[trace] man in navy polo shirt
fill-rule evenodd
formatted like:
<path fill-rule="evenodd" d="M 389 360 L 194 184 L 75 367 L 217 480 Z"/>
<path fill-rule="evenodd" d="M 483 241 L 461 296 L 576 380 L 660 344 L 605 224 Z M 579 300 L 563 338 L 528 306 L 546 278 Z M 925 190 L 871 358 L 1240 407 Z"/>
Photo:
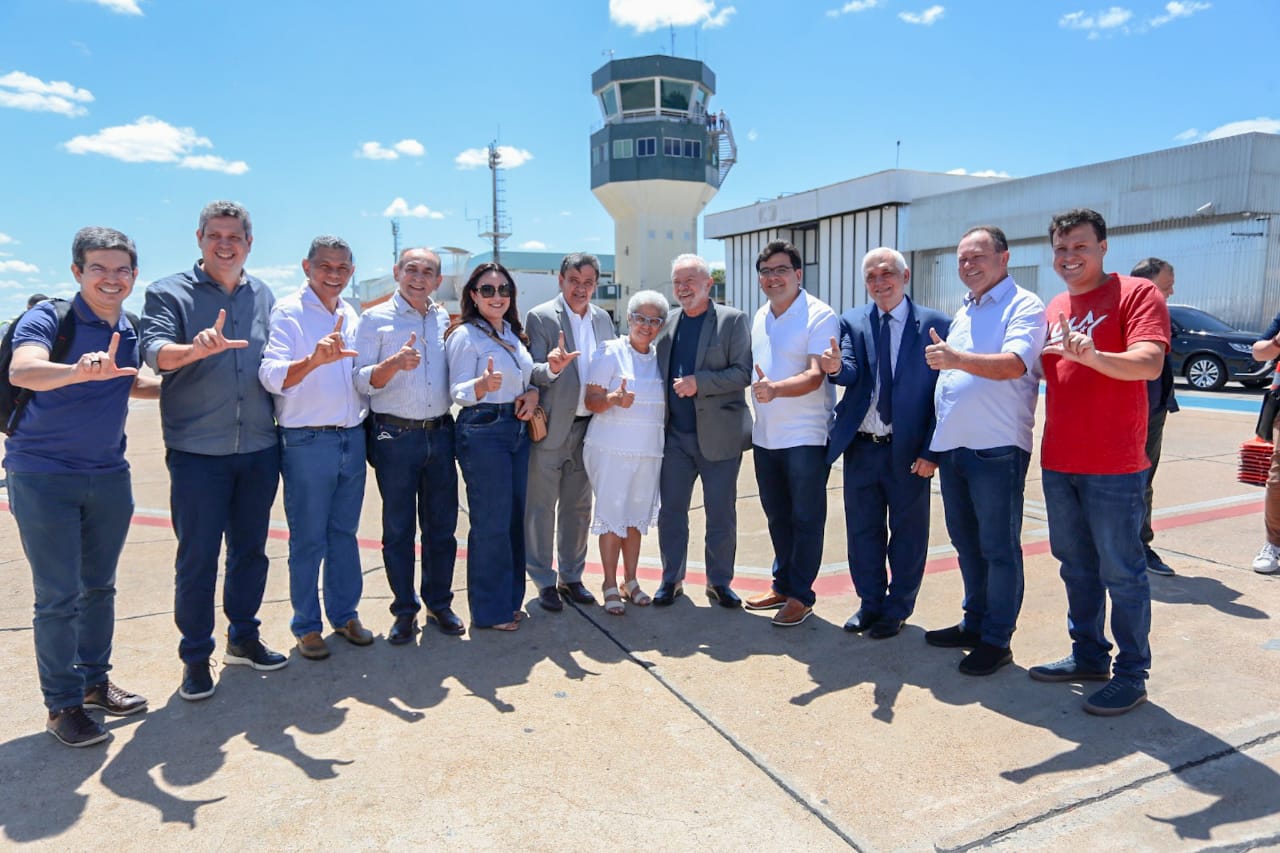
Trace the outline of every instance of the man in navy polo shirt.
<path fill-rule="evenodd" d="M 113 228 L 87 227 L 74 237 L 72 272 L 81 289 L 71 304 L 74 328 L 69 352 L 56 362 L 49 357 L 59 333 L 59 317 L 52 301 L 39 304 L 16 321 L 10 377 L 12 385 L 36 392 L 18 418 L 4 449 L 10 504 L 32 572 L 35 600 L 33 628 L 40 685 L 49 714 L 46 729 L 66 746 L 83 747 L 107 740 L 107 730 L 86 713 L 86 708 L 123 716 L 144 710 L 148 700 L 120 688 L 108 679 L 114 624 L 115 574 L 134 508 L 124 429 L 129 396 L 157 398 L 159 381 L 139 375 L 138 335 L 121 308 L 137 277 L 137 257 L 133 241 Z"/>

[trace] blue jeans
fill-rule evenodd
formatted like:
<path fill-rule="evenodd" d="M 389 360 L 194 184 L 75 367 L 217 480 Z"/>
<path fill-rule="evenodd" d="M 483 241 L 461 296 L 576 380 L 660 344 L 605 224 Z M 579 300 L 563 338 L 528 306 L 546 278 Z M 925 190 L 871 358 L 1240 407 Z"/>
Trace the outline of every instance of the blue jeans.
<path fill-rule="evenodd" d="M 1111 600 L 1111 629 L 1118 649 L 1113 674 L 1140 687 L 1147 677 L 1151 661 L 1149 642 L 1151 607 L 1145 556 L 1139 533 L 1143 514 L 1147 471 L 1115 475 L 1079 475 L 1043 470 L 1043 479 L 1052 554 L 1059 560 L 1068 600 L 1068 624 L 1075 659 L 1081 666 L 1101 670 L 1109 666 L 1111 645 L 1104 636 L 1107 594 Z"/>
<path fill-rule="evenodd" d="M 736 516 L 737 482 L 742 458 L 740 453 L 728 459 L 712 461 L 705 458 L 699 449 L 697 434 L 667 429 L 665 436 L 665 447 L 660 476 L 660 506 L 658 518 L 658 533 L 663 583 L 679 583 L 685 578 L 689 536 L 689 513 L 695 479 L 702 479 L 703 505 L 706 518 L 705 555 L 707 584 L 725 586 L 733 580 L 736 555 Z"/>
<path fill-rule="evenodd" d="M 773 591 L 784 596 L 797 599 L 807 606 L 813 606 L 815 599 L 812 586 L 819 570 L 823 547 L 827 507 L 826 485 L 829 469 L 825 459 L 827 448 L 821 444 L 778 449 L 753 446 L 755 474 L 775 556 L 773 567 Z"/>
<path fill-rule="evenodd" d="M 18 526 L 21 542 L 32 572 L 35 601 L 33 627 L 38 674 L 45 705 L 52 712 L 83 704 L 83 693 L 108 679 L 114 626 L 115 577 L 118 559 L 126 539 L 133 510 L 130 473 L 126 471 L 101 474 L 51 474 L 8 472 L 10 507 Z"/>
<path fill-rule="evenodd" d="M 524 529 L 525 503 L 528 481 L 530 444 L 524 423 L 515 418 L 512 404 L 480 404 L 463 408 L 457 419 L 455 439 L 459 464 L 465 481 L 470 520 L 467 550 L 467 574 L 468 600 L 472 622 L 478 628 L 511 622 L 515 611 L 522 607 L 525 583 L 525 552 Z"/>
<path fill-rule="evenodd" d="M 964 586 L 962 629 L 980 634 L 982 642 L 1007 649 L 1023 600 L 1024 578 L 1021 536 L 1025 479 L 1030 459 L 1030 453 L 1014 445 L 985 449 L 956 448 L 940 454 L 939 469 L 946 524 L 951 541 L 956 550 Z"/>
<path fill-rule="evenodd" d="M 295 637 L 323 630 L 317 586 L 322 562 L 324 569 L 324 612 L 333 627 L 340 627 L 358 616 L 357 609 L 362 594 L 363 578 L 356 535 L 360 517 L 366 479 L 365 433 L 363 425 L 341 430 L 279 428 L 285 509 L 290 532 L 289 549 L 290 596 L 294 612 L 290 627 Z"/>
<path fill-rule="evenodd" d="M 229 622 L 228 641 L 236 645 L 259 638 L 258 613 L 265 588 L 269 563 L 265 550 L 271 510 L 279 487 L 280 457 L 278 445 L 257 452 L 219 456 L 188 453 L 171 449 L 165 455 L 171 481 L 170 494 L 171 516 L 178 543 L 175 568 L 175 622 L 181 634 L 179 657 L 185 662 L 207 661 L 213 651 L 214 606 L 219 552 L 226 537 L 226 571 L 223 588 L 223 610 Z"/>
<path fill-rule="evenodd" d="M 421 608 L 414 584 L 416 535 L 420 526 L 422 537 L 421 599 L 429 610 L 438 611 L 450 607 L 453 598 L 452 587 L 457 547 L 455 536 L 458 511 L 457 478 L 454 449 L 454 429 L 451 422 L 434 430 L 410 429 L 388 424 L 376 425 L 370 453 L 382 502 L 382 555 L 388 583 L 394 597 L 389 609 L 394 616 L 415 615 Z"/>

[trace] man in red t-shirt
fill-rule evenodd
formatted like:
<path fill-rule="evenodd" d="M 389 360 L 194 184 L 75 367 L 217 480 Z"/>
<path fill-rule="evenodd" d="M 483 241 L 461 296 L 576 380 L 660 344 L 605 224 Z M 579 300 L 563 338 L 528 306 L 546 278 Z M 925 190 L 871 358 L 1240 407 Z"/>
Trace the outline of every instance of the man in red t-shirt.
<path fill-rule="evenodd" d="M 1060 661 L 1030 668 L 1032 679 L 1055 682 L 1104 681 L 1108 684 L 1085 700 L 1084 711 L 1105 716 L 1123 714 L 1146 700 L 1145 683 L 1150 665 L 1150 598 L 1144 549 L 1140 536 L 1148 462 L 1144 449 L 1148 409 L 1145 381 L 1159 377 L 1169 340 L 1169 317 L 1163 297 L 1150 281 L 1103 272 L 1103 259 L 1107 250 L 1105 221 L 1095 210 L 1075 209 L 1055 216 L 1049 227 L 1055 269 L 1068 287 L 1048 304 L 1049 337 L 1041 355 L 1046 384 L 1046 415 L 1041 457 L 1051 550 L 1060 563 L 1068 600 L 1068 624 L 1073 653 Z M 1119 649 L 1112 672 L 1110 643 L 1103 633 L 1108 595 L 1111 602 L 1111 630 Z"/>

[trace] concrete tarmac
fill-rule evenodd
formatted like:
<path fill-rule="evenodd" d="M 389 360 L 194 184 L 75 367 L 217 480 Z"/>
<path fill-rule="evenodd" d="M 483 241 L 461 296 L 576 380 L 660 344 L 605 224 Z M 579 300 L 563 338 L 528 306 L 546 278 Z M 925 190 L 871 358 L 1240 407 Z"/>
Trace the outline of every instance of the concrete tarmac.
<path fill-rule="evenodd" d="M 0 840 L 47 849 L 361 849 L 700 850 L 940 850 L 995 849 L 1220 850 L 1280 849 L 1280 578 L 1257 575 L 1248 567 L 1262 540 L 1261 489 L 1236 483 L 1237 448 L 1254 427 L 1253 395 L 1198 395 L 1183 389 L 1184 411 L 1169 418 L 1156 488 L 1156 548 L 1179 574 L 1151 579 L 1153 664 L 1147 704 L 1120 718 L 1096 718 L 1080 710 L 1090 685 L 1034 683 L 1025 668 L 1068 654 L 1064 590 L 1048 548 L 1038 461 L 1031 462 L 1024 529 L 1026 592 L 1011 665 L 984 679 L 959 674 L 960 651 L 928 647 L 922 632 L 958 622 L 962 592 L 935 482 L 930 563 L 916 611 L 900 637 L 877 641 L 840 630 L 857 605 L 847 571 L 840 468 L 832 470 L 826 544 L 815 615 L 798 628 L 774 629 L 768 616 L 709 605 L 701 586 L 701 506 L 692 513 L 691 571 L 685 595 L 668 609 L 628 607 L 624 618 L 569 604 L 559 615 L 543 612 L 529 587 L 529 616 L 515 635 L 482 630 L 450 638 L 430 627 L 410 646 L 387 645 L 389 595 L 381 566 L 378 493 L 370 473 L 361 529 L 365 590 L 360 617 L 380 636 L 373 647 L 357 648 L 330 633 L 331 659 L 317 663 L 298 657 L 288 630 L 287 529 L 277 501 L 262 636 L 270 646 L 291 654 L 290 666 L 271 674 L 220 665 L 217 694 L 194 704 L 176 696 L 181 672 L 172 615 L 174 537 L 168 522 L 168 485 L 155 402 L 134 403 L 128 430 L 137 512 L 119 568 L 113 680 L 151 699 L 146 714 L 106 720 L 113 737 L 105 746 L 68 750 L 45 733 L 31 637 L 31 578 L 11 515 L 0 515 L 0 678 L 11 701 L 0 706 Z M 738 592 L 766 589 L 772 556 L 748 453 L 740 479 Z M 466 621 L 465 513 L 460 524 L 455 608 Z M 642 585 L 652 593 L 658 578 L 656 533 L 644 538 Z M 598 550 L 592 542 L 587 582 L 599 594 Z M 226 620 L 218 613 L 219 661 Z"/>

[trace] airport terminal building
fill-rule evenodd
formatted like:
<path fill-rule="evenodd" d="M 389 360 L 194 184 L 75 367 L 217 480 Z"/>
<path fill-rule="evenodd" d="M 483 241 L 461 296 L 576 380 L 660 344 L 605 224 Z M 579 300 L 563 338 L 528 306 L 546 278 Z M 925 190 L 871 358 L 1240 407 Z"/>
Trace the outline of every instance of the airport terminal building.
<path fill-rule="evenodd" d="M 755 254 L 772 239 L 790 240 L 805 259 L 805 287 L 838 311 L 867 302 L 859 263 L 867 250 L 884 244 L 902 250 L 912 270 L 911 295 L 917 301 L 954 314 L 966 293 L 957 276 L 955 250 L 961 234 L 975 224 L 1000 226 L 1010 239 L 1010 269 L 1018 283 L 1047 299 L 1063 288 L 1054 270 L 1047 229 L 1051 215 L 1073 206 L 1097 209 L 1108 222 L 1107 270 L 1127 273 L 1138 260 L 1154 255 L 1172 262 L 1177 270 L 1176 302 L 1200 307 L 1243 329 L 1263 329 L 1280 308 L 1280 228 L 1280 165 L 1280 135 L 1251 133 L 1024 178 L 997 178 L 890 170 L 704 217 L 704 235 L 725 241 L 726 302 L 753 312 L 762 302 L 754 270 Z"/>

